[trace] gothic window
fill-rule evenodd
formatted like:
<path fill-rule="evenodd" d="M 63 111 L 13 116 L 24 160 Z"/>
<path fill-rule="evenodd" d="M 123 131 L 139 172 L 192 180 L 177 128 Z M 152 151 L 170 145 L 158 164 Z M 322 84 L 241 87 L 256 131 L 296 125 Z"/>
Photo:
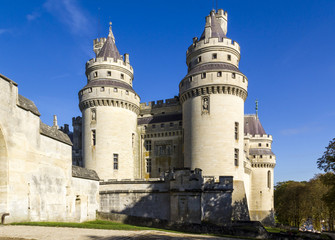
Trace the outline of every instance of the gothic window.
<path fill-rule="evenodd" d="M 234 134 L 235 136 L 235 140 L 238 140 L 239 138 L 239 123 L 237 122 L 235 122 L 235 130 Z"/>
<path fill-rule="evenodd" d="M 213 54 L 212 55 L 212 59 L 217 59 L 217 54 L 215 53 Z"/>
<path fill-rule="evenodd" d="M 230 61 L 231 61 L 231 55 L 227 55 L 227 60 Z"/>
<path fill-rule="evenodd" d="M 270 190 L 271 187 L 271 171 L 269 170 L 267 174 L 267 185 Z"/>
<path fill-rule="evenodd" d="M 232 78 L 235 79 L 236 75 L 235 73 L 232 73 Z"/>
<path fill-rule="evenodd" d="M 202 79 L 206 78 L 206 73 L 202 73 L 201 76 Z"/>
<path fill-rule="evenodd" d="M 145 143 L 145 147 L 146 151 L 151 151 L 151 147 L 152 145 L 151 140 L 146 140 Z"/>
<path fill-rule="evenodd" d="M 92 145 L 93 146 L 97 145 L 96 144 L 96 130 L 94 129 L 95 130 L 91 130 Z"/>
<path fill-rule="evenodd" d="M 107 71 L 107 76 L 111 76 L 111 71 Z"/>
<path fill-rule="evenodd" d="M 201 113 L 204 114 L 209 114 L 209 105 L 210 103 L 209 96 L 203 96 L 202 99 L 202 104 L 201 108 L 202 106 Z"/>
<path fill-rule="evenodd" d="M 147 173 L 151 173 L 152 167 L 152 162 L 150 158 L 147 158 L 146 161 L 146 171 Z"/>
<path fill-rule="evenodd" d="M 217 77 L 221 77 L 222 76 L 222 72 L 217 72 Z"/>
<path fill-rule="evenodd" d="M 118 154 L 115 154 L 114 152 L 113 157 L 113 164 L 114 170 L 118 170 Z"/>
<path fill-rule="evenodd" d="M 239 149 L 235 148 L 234 151 L 234 160 L 235 166 L 239 166 Z"/>

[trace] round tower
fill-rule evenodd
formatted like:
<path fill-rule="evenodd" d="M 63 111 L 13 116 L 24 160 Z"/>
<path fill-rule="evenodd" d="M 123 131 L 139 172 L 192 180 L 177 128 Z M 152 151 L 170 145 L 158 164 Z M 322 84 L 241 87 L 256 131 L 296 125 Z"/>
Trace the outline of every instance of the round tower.
<path fill-rule="evenodd" d="M 226 36 L 227 32 L 227 20 L 228 14 L 221 9 L 216 12 L 213 9 L 206 18 L 206 23 L 204 31 L 199 39 L 195 37 L 192 45 L 188 48 L 186 61 L 188 68 L 188 73 L 181 81 L 179 85 L 180 100 L 182 104 L 183 114 L 184 142 L 184 155 L 185 167 L 196 168 L 203 169 L 203 176 L 212 176 L 217 177 L 221 175 L 227 175 L 234 176 L 234 180 L 242 180 L 244 171 L 243 163 L 244 155 L 243 139 L 244 135 L 244 102 L 247 96 L 247 89 L 248 81 L 245 75 L 240 71 L 238 67 L 240 59 L 240 48 L 237 42 L 233 41 Z"/>
<path fill-rule="evenodd" d="M 105 180 L 110 179 L 132 179 L 136 176 L 135 163 L 134 161 L 135 143 L 137 136 L 136 129 L 140 98 L 132 88 L 133 76 L 133 69 L 129 61 L 129 55 L 125 54 L 121 56 L 115 44 L 115 39 L 110 25 L 108 37 L 94 40 L 94 44 L 93 48 L 97 58 L 90 59 L 86 64 L 87 85 L 79 91 L 79 106 L 82 113 L 83 160 L 85 167 L 96 171 L 100 178 Z"/>

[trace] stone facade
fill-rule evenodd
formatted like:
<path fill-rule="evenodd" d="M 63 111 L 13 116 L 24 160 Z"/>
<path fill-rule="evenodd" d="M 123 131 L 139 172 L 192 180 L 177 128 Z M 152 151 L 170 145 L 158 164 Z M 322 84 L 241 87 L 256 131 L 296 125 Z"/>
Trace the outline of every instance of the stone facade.
<path fill-rule="evenodd" d="M 227 37 L 228 14 L 220 8 L 217 12 L 213 10 L 206 18 L 205 28 L 200 38 L 195 37 L 186 54 L 187 74 L 180 82 L 178 96 L 163 101 L 140 103 L 140 98 L 132 88 L 133 73 L 128 54 L 120 55 L 116 45 L 115 38 L 110 27 L 108 38 L 94 39 L 93 48 L 97 56 L 86 63 L 87 84 L 79 93 L 80 108 L 82 112 L 82 132 L 75 133 L 81 128 L 74 124 L 74 135 L 78 136 L 82 134 L 83 156 L 83 166 L 95 170 L 101 179 L 119 185 L 118 181 L 126 180 L 161 178 L 169 171 L 175 168 L 201 169 L 204 179 L 210 179 L 214 182 L 219 182 L 220 176 L 233 176 L 234 190 L 232 197 L 232 218 L 238 220 L 273 220 L 273 171 L 275 164 L 275 156 L 271 150 L 272 136 L 265 133 L 257 115 L 244 115 L 244 102 L 247 97 L 248 78 L 239 70 L 240 54 L 240 45 Z M 76 125 L 81 118 L 77 117 Z"/>
<path fill-rule="evenodd" d="M 10 213 L 5 221 L 83 221 L 96 219 L 96 211 L 107 214 L 114 213 L 129 216 L 195 224 L 206 222 L 219 225 L 235 220 L 257 220 L 273 223 L 273 177 L 276 160 L 271 150 L 273 137 L 265 132 L 257 115 L 244 115 L 244 102 L 247 96 L 248 78 L 239 70 L 240 52 L 239 44 L 226 37 L 228 14 L 220 9 L 206 17 L 205 29 L 200 38 L 195 38 L 185 54 L 189 73 L 179 82 L 179 95 L 170 99 L 140 104 L 140 98 L 132 87 L 134 78 L 128 54 L 120 55 L 115 42 L 115 38 L 110 27 L 108 37 L 94 40 L 93 49 L 97 56 L 86 63 L 87 84 L 79 91 L 79 106 L 83 116 L 72 119 L 74 133 L 69 132 L 68 124 L 59 129 L 56 116 L 52 127 L 41 122 L 39 111 L 33 102 L 18 94 L 17 83 L 0 74 L 0 214 Z"/>

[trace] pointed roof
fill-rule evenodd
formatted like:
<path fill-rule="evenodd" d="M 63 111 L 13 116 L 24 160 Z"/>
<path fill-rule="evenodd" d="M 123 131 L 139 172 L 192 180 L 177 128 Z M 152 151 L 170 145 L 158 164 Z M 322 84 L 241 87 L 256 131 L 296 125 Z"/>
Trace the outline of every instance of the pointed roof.
<path fill-rule="evenodd" d="M 226 38 L 226 36 L 218 20 L 215 15 L 215 11 L 213 9 L 210 13 L 211 20 L 211 24 L 210 26 L 211 30 L 211 34 L 210 38 Z M 205 30 L 204 30 L 200 38 L 200 40 L 206 39 L 205 38 Z"/>
<path fill-rule="evenodd" d="M 260 122 L 258 117 L 255 116 L 257 115 L 246 115 L 244 118 L 244 134 L 257 135 L 255 134 L 261 135 L 265 135 L 266 133 Z"/>
<path fill-rule="evenodd" d="M 117 48 L 115 43 L 115 39 L 112 30 L 112 26 L 111 28 L 112 23 L 110 21 L 109 33 L 106 41 L 101 49 L 98 54 L 97 57 L 111 58 L 119 59 L 120 58 L 120 54 Z"/>

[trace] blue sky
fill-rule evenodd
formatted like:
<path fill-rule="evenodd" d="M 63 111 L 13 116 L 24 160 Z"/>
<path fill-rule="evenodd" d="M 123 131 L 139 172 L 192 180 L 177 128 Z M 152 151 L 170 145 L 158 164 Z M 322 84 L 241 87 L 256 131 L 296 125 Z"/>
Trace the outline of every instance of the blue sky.
<path fill-rule="evenodd" d="M 92 49 L 93 38 L 104 37 L 108 34 L 108 22 L 112 21 L 117 46 L 121 54 L 128 53 L 135 72 L 134 88 L 140 96 L 142 102 L 170 98 L 178 94 L 178 82 L 186 75 L 185 53 L 194 36 L 200 36 L 203 30 L 206 16 L 212 8 L 212 0 L 155 1 L 147 0 L 138 1 L 132 0 L 122 1 L 94 0 L 38 0 L 32 1 L 2 0 L 0 11 L 0 73 L 10 78 L 19 84 L 19 93 L 34 101 L 42 115 L 42 120 L 51 126 L 53 113 L 57 115 L 60 124 L 71 123 L 72 117 L 80 115 L 77 92 L 86 84 L 85 69 L 85 62 L 94 56 Z M 240 69 L 249 79 L 248 97 L 245 104 L 245 113 L 254 113 L 255 99 L 259 99 L 259 115 L 264 128 L 274 139 L 273 150 L 277 156 L 277 165 L 275 171 L 275 181 L 298 180 L 308 180 L 319 172 L 316 166 L 316 161 L 322 154 L 331 139 L 335 137 L 335 113 L 334 100 L 335 78 L 335 0 L 290 0 L 228 1 L 218 0 L 218 7 L 228 11 L 228 37 L 238 42 L 241 47 L 241 56 Z"/>

